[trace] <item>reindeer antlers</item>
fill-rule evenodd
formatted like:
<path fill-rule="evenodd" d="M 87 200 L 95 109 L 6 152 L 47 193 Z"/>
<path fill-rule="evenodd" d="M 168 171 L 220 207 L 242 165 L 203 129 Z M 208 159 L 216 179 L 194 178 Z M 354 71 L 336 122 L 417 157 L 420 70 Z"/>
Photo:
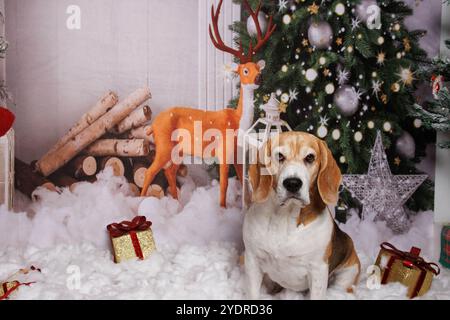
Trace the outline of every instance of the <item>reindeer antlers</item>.
<path fill-rule="evenodd" d="M 212 23 L 213 28 L 209 27 L 209 31 L 210 37 L 215 47 L 220 50 L 231 54 L 240 60 L 242 64 L 252 61 L 253 56 L 262 48 L 272 35 L 277 26 L 273 24 L 273 18 L 271 15 L 270 17 L 266 33 L 264 36 L 262 32 L 258 17 L 261 7 L 261 1 L 259 4 L 256 11 L 253 11 L 247 0 L 243 0 L 243 6 L 249 13 L 255 24 L 257 32 L 257 43 L 254 48 L 252 41 L 250 41 L 249 48 L 247 55 L 244 54 L 242 43 L 239 44 L 239 50 L 234 49 L 226 45 L 223 41 L 220 34 L 218 26 L 218 21 L 223 1 L 224 0 L 220 0 L 217 10 L 215 12 L 213 4 L 211 9 Z"/>

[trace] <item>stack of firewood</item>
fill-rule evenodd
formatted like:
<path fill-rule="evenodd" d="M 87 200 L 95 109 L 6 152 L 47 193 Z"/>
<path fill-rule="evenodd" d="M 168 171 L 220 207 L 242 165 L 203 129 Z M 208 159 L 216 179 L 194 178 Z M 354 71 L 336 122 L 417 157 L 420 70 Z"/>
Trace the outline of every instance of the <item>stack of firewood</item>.
<path fill-rule="evenodd" d="M 66 187 L 73 189 L 81 181 L 95 182 L 97 173 L 111 166 L 114 175 L 126 177 L 134 194 L 138 196 L 143 185 L 146 170 L 152 163 L 155 153 L 154 145 L 151 137 L 147 135 L 147 130 L 152 117 L 151 107 L 143 104 L 152 97 L 149 88 L 142 88 L 134 92 L 124 100 L 119 102 L 118 96 L 113 92 L 109 92 L 102 97 L 40 160 L 34 162 L 29 165 L 17 159 L 15 160 L 16 172 L 15 178 L 17 190 L 33 198 L 35 188 L 43 187 L 53 191 Z M 168 186 L 164 175 L 161 171 L 149 189 L 147 196 L 163 197 Z M 184 177 L 188 174 L 186 166 L 180 166 L 178 174 Z"/>

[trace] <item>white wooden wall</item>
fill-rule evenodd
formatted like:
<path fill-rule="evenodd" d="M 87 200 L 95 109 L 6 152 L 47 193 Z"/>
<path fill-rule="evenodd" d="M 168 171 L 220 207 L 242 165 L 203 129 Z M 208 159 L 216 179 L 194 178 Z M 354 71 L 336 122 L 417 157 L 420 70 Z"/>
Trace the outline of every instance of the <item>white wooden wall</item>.
<path fill-rule="evenodd" d="M 6 10 L 6 36 L 10 43 L 7 62 L 8 85 L 16 104 L 11 106 L 17 115 L 16 130 L 17 156 L 26 161 L 37 159 L 107 90 L 115 90 L 122 97 L 139 87 L 148 84 L 154 96 L 150 104 L 155 113 L 172 106 L 179 105 L 213 109 L 222 108 L 232 96 L 232 85 L 224 80 L 222 72 L 224 63 L 232 59 L 214 50 L 210 43 L 207 31 L 212 0 L 5 0 Z M 231 43 L 232 37 L 226 26 L 235 18 L 239 18 L 239 11 L 230 1 L 224 1 L 222 27 L 225 32 L 224 38 Z M 81 9 L 81 30 L 70 30 L 65 26 L 68 16 L 66 12 L 68 5 L 78 5 Z"/>
<path fill-rule="evenodd" d="M 210 39 L 208 31 L 208 27 L 210 20 L 211 5 L 214 5 L 216 10 L 220 0 L 201 0 L 199 3 L 199 91 L 199 106 L 205 106 L 209 110 L 217 110 L 226 107 L 231 98 L 237 95 L 237 77 L 234 80 L 224 77 L 224 66 L 232 62 L 234 58 L 229 54 L 223 53 L 215 48 Z M 229 31 L 229 26 L 235 21 L 239 21 L 241 12 L 240 7 L 230 1 L 224 1 L 221 10 L 222 14 L 219 20 L 219 28 L 222 38 L 227 45 L 233 46 L 233 33 Z"/>

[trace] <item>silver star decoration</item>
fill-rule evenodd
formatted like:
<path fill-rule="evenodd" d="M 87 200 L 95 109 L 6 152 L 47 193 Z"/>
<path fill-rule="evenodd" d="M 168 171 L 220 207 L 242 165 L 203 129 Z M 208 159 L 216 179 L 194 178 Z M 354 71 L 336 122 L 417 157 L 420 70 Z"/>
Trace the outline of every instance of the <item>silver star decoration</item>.
<path fill-rule="evenodd" d="M 361 22 L 358 18 L 352 18 L 351 27 L 352 27 L 352 31 L 353 31 L 359 27 Z"/>
<path fill-rule="evenodd" d="M 372 81 L 372 91 L 375 96 L 378 97 L 378 96 L 381 91 L 381 87 L 383 83 L 381 81 L 377 80 L 376 81 Z"/>
<path fill-rule="evenodd" d="M 358 100 L 359 101 L 360 101 L 362 96 L 364 93 L 364 91 L 360 89 L 356 90 L 353 86 L 353 91 L 355 96 Z"/>
<path fill-rule="evenodd" d="M 343 85 L 344 84 L 349 80 L 350 76 L 350 72 L 345 69 L 341 70 L 339 70 L 337 76 L 338 81 L 339 85 Z"/>
<path fill-rule="evenodd" d="M 392 229 L 395 233 L 401 233 L 408 230 L 410 222 L 403 206 L 406 202 L 422 183 L 427 179 L 427 175 L 400 175 L 394 176 L 391 172 L 382 141 L 380 132 L 378 132 L 375 144 L 373 149 L 368 172 L 366 175 L 344 175 L 343 180 L 344 187 L 351 192 L 352 196 L 359 200 L 363 206 L 362 215 L 362 219 L 375 215 L 375 221 L 386 221 L 388 227 Z"/>
<path fill-rule="evenodd" d="M 299 91 L 298 93 L 297 89 L 292 89 L 294 90 L 289 90 L 289 97 L 291 102 L 294 101 L 296 101 L 298 98 Z"/>
<path fill-rule="evenodd" d="M 322 126 L 323 126 L 327 127 L 328 125 L 328 123 L 330 119 L 325 116 L 321 117 L 323 116 L 320 116 L 319 124 Z"/>
<path fill-rule="evenodd" d="M 278 5 L 279 9 L 279 13 L 280 12 L 287 10 L 288 2 L 287 0 L 279 0 Z"/>

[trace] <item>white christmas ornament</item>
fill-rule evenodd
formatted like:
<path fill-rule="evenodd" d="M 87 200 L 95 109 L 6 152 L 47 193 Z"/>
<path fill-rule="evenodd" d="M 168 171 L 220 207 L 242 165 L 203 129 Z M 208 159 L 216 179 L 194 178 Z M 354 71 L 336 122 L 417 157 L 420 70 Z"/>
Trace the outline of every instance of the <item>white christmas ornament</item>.
<path fill-rule="evenodd" d="M 328 128 L 327 130 L 326 126 L 322 125 L 318 128 L 317 132 L 317 136 L 322 139 L 326 137 L 328 133 Z"/>
<path fill-rule="evenodd" d="M 288 103 L 290 99 L 289 94 L 285 93 L 284 92 L 281 96 L 281 102 L 286 103 Z"/>
<path fill-rule="evenodd" d="M 325 92 L 329 95 L 333 94 L 335 91 L 335 87 L 333 83 L 330 83 L 326 85 L 325 88 Z"/>
<path fill-rule="evenodd" d="M 359 200 L 363 206 L 362 215 L 363 219 L 369 217 L 374 216 L 375 220 L 385 221 L 388 227 L 392 229 L 395 233 L 401 233 L 406 231 L 409 226 L 409 221 L 403 206 L 406 202 L 422 183 L 427 179 L 427 175 L 399 175 L 395 176 L 391 173 L 384 149 L 380 132 L 378 132 L 375 144 L 373 148 L 368 173 L 364 175 L 343 175 L 343 186 L 350 191 L 353 197 Z"/>
<path fill-rule="evenodd" d="M 347 117 L 353 116 L 358 110 L 359 105 L 360 93 L 353 87 L 349 85 L 344 85 L 337 90 L 334 96 L 334 102 L 340 114 Z"/>
<path fill-rule="evenodd" d="M 420 119 L 415 119 L 413 123 L 416 129 L 417 128 L 421 128 L 422 126 L 422 120 Z"/>
<path fill-rule="evenodd" d="M 255 37 L 257 36 L 257 29 L 254 21 L 252 17 L 250 15 L 247 20 L 247 31 L 250 36 Z M 261 31 L 263 35 L 266 31 L 268 23 L 266 16 L 263 12 L 260 11 L 258 15 L 258 21 L 261 28 Z"/>
<path fill-rule="evenodd" d="M 313 22 L 310 26 L 308 30 L 308 38 L 310 43 L 318 49 L 326 49 L 330 46 L 332 42 L 333 34 L 332 29 L 329 23 L 325 21 L 318 22 Z"/>
<path fill-rule="evenodd" d="M 396 142 L 396 150 L 400 156 L 406 159 L 412 159 L 415 157 L 416 149 L 416 145 L 413 137 L 408 132 L 404 131 L 402 135 L 400 136 Z"/>
<path fill-rule="evenodd" d="M 359 132 L 356 132 L 354 136 L 354 140 L 359 143 L 360 142 L 362 141 L 363 137 L 362 133 L 358 131 Z"/>
<path fill-rule="evenodd" d="M 332 134 L 332 138 L 337 141 L 338 140 L 340 139 L 341 135 L 341 134 L 339 129 L 334 129 L 336 130 L 333 130 Z"/>
<path fill-rule="evenodd" d="M 335 12 L 338 16 L 342 16 L 345 12 L 345 5 L 341 3 L 338 3 L 335 7 Z"/>
<path fill-rule="evenodd" d="M 283 16 L 283 23 L 287 25 L 290 24 L 292 19 L 290 15 L 288 14 L 287 14 Z"/>
<path fill-rule="evenodd" d="M 318 74 L 316 70 L 311 68 L 307 70 L 305 76 L 308 81 L 312 82 L 317 79 Z"/>

